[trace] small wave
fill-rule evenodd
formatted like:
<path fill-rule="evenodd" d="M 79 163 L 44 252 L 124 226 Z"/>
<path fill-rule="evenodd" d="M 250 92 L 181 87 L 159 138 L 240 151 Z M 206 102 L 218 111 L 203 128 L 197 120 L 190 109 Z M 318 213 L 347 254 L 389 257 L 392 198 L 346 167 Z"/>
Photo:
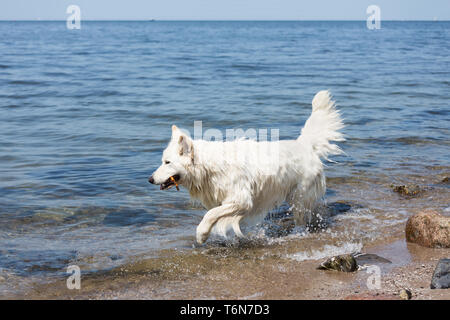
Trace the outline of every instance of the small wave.
<path fill-rule="evenodd" d="M 85 51 L 81 51 L 79 52 L 75 52 L 72 54 L 78 55 L 82 55 L 82 56 L 86 55 L 90 55 L 92 53 Z"/>
<path fill-rule="evenodd" d="M 15 161 L 19 160 L 19 158 L 15 156 L 9 155 L 1 155 L 0 157 L 0 161 Z"/>
<path fill-rule="evenodd" d="M 422 84 L 415 82 L 400 82 L 396 84 L 395 83 L 394 87 L 398 86 L 409 87 L 418 87 Z"/>
<path fill-rule="evenodd" d="M 174 80 L 189 81 L 193 81 L 197 80 L 197 78 L 185 76 L 179 76 L 174 78 L 176 79 Z"/>
<path fill-rule="evenodd" d="M 148 102 L 143 105 L 145 106 L 160 106 L 164 105 L 164 102 L 160 101 L 150 101 L 152 102 Z"/>
<path fill-rule="evenodd" d="M 8 82 L 8 83 L 14 85 L 41 85 L 45 84 L 44 82 L 31 80 L 13 80 Z"/>
<path fill-rule="evenodd" d="M 382 138 L 350 138 L 346 141 L 359 144 L 373 144 L 373 143 L 381 145 L 391 145 L 395 144 L 414 145 L 422 145 L 439 144 L 446 143 L 446 141 L 437 138 L 427 137 L 423 137 L 423 138 L 415 136 L 411 136 L 409 137 L 402 137 L 386 139 Z M 365 163 L 371 165 L 376 164 L 372 162 L 360 162 Z"/>
<path fill-rule="evenodd" d="M 440 140 L 438 139 L 429 137 L 427 138 L 423 138 L 412 136 L 410 137 L 402 137 L 391 140 L 394 142 L 400 143 L 408 145 L 417 145 L 430 144 L 434 144 L 438 142 Z"/>
<path fill-rule="evenodd" d="M 449 115 L 450 113 L 450 111 L 445 109 L 440 109 L 442 110 L 426 110 L 425 113 L 433 115 Z"/>
<path fill-rule="evenodd" d="M 371 118 L 365 117 L 361 117 L 358 119 L 354 119 L 356 120 L 350 121 L 349 120 L 345 123 L 348 125 L 366 125 L 370 123 L 378 121 L 378 119 Z"/>
<path fill-rule="evenodd" d="M 118 91 L 104 90 L 106 91 L 101 91 L 98 95 L 99 97 L 103 97 L 114 96 L 122 95 L 122 93 Z"/>
<path fill-rule="evenodd" d="M 294 101 L 292 101 L 287 103 L 284 105 L 293 106 L 298 106 L 303 108 L 304 107 L 310 108 L 311 104 L 309 103 Z"/>
<path fill-rule="evenodd" d="M 62 77 L 67 77 L 71 75 L 69 73 L 61 72 L 43 72 L 43 75 L 55 77 L 61 76 Z"/>
<path fill-rule="evenodd" d="M 8 94 L 2 95 L 0 93 L 0 98 L 14 99 L 17 100 L 27 99 L 37 97 L 52 97 L 57 96 L 58 92 L 49 90 L 44 90 L 44 91 L 36 93 L 30 94 L 14 94 L 6 95 Z"/>
<path fill-rule="evenodd" d="M 81 98 L 98 97 L 102 97 L 119 96 L 124 95 L 124 94 L 118 91 L 112 90 L 101 90 L 97 92 L 85 93 L 80 93 L 72 95 L 73 98 Z"/>
<path fill-rule="evenodd" d="M 231 68 L 240 70 L 245 71 L 254 71 L 267 70 L 268 68 L 267 66 L 252 64 L 233 64 L 232 63 Z"/>
<path fill-rule="evenodd" d="M 324 259 L 333 256 L 352 253 L 361 251 L 362 247 L 363 247 L 362 243 L 350 243 L 346 242 L 339 246 L 329 245 L 325 245 L 322 250 L 313 250 L 309 252 L 300 252 L 286 256 L 289 258 L 297 261 L 316 260 Z"/>
<path fill-rule="evenodd" d="M 11 104 L 9 105 L 3 106 L 4 108 L 9 109 L 13 109 L 21 107 L 19 105 Z"/>

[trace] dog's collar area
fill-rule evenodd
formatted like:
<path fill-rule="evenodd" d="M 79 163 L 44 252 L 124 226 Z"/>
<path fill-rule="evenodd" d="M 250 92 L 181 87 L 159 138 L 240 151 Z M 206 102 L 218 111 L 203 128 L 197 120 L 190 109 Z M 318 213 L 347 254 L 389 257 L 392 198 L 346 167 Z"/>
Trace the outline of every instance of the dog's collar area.
<path fill-rule="evenodd" d="M 170 189 L 171 187 L 176 186 L 176 188 L 179 192 L 179 186 L 178 181 L 180 180 L 180 176 L 179 175 L 175 175 L 170 177 L 165 181 L 165 182 L 160 185 L 160 190 Z"/>

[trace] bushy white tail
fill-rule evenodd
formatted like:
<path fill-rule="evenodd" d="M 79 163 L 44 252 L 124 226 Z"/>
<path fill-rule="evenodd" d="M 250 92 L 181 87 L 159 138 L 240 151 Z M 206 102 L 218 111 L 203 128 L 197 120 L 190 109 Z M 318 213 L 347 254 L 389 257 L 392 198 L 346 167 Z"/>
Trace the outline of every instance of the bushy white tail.
<path fill-rule="evenodd" d="M 328 160 L 328 155 L 339 154 L 343 152 L 337 145 L 329 143 L 332 141 L 344 141 L 343 135 L 338 131 L 344 127 L 339 111 L 335 107 L 335 103 L 331 99 L 330 93 L 325 90 L 317 93 L 312 101 L 312 114 L 306 122 L 302 130 L 298 141 L 311 145 L 316 154 L 320 157 Z"/>

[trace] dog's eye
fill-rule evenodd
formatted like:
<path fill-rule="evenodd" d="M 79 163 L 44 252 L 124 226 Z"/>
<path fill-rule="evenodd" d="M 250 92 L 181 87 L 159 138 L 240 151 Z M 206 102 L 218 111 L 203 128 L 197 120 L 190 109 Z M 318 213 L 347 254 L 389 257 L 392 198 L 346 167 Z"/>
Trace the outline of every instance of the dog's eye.
<path fill-rule="evenodd" d="M 170 164 L 170 161 L 166 161 L 168 160 L 164 161 L 165 164 Z"/>

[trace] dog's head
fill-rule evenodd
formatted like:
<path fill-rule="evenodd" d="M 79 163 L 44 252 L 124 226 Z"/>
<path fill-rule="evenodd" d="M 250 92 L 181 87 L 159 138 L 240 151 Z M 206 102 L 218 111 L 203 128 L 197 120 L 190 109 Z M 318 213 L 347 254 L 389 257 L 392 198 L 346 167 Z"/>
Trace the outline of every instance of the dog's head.
<path fill-rule="evenodd" d="M 189 136 L 184 133 L 177 127 L 173 124 L 172 129 L 172 136 L 169 144 L 163 153 L 161 166 L 155 171 L 149 179 L 149 183 L 160 185 L 161 190 L 169 188 L 177 184 L 184 184 L 188 174 L 187 167 L 193 164 L 194 156 L 193 142 Z"/>

